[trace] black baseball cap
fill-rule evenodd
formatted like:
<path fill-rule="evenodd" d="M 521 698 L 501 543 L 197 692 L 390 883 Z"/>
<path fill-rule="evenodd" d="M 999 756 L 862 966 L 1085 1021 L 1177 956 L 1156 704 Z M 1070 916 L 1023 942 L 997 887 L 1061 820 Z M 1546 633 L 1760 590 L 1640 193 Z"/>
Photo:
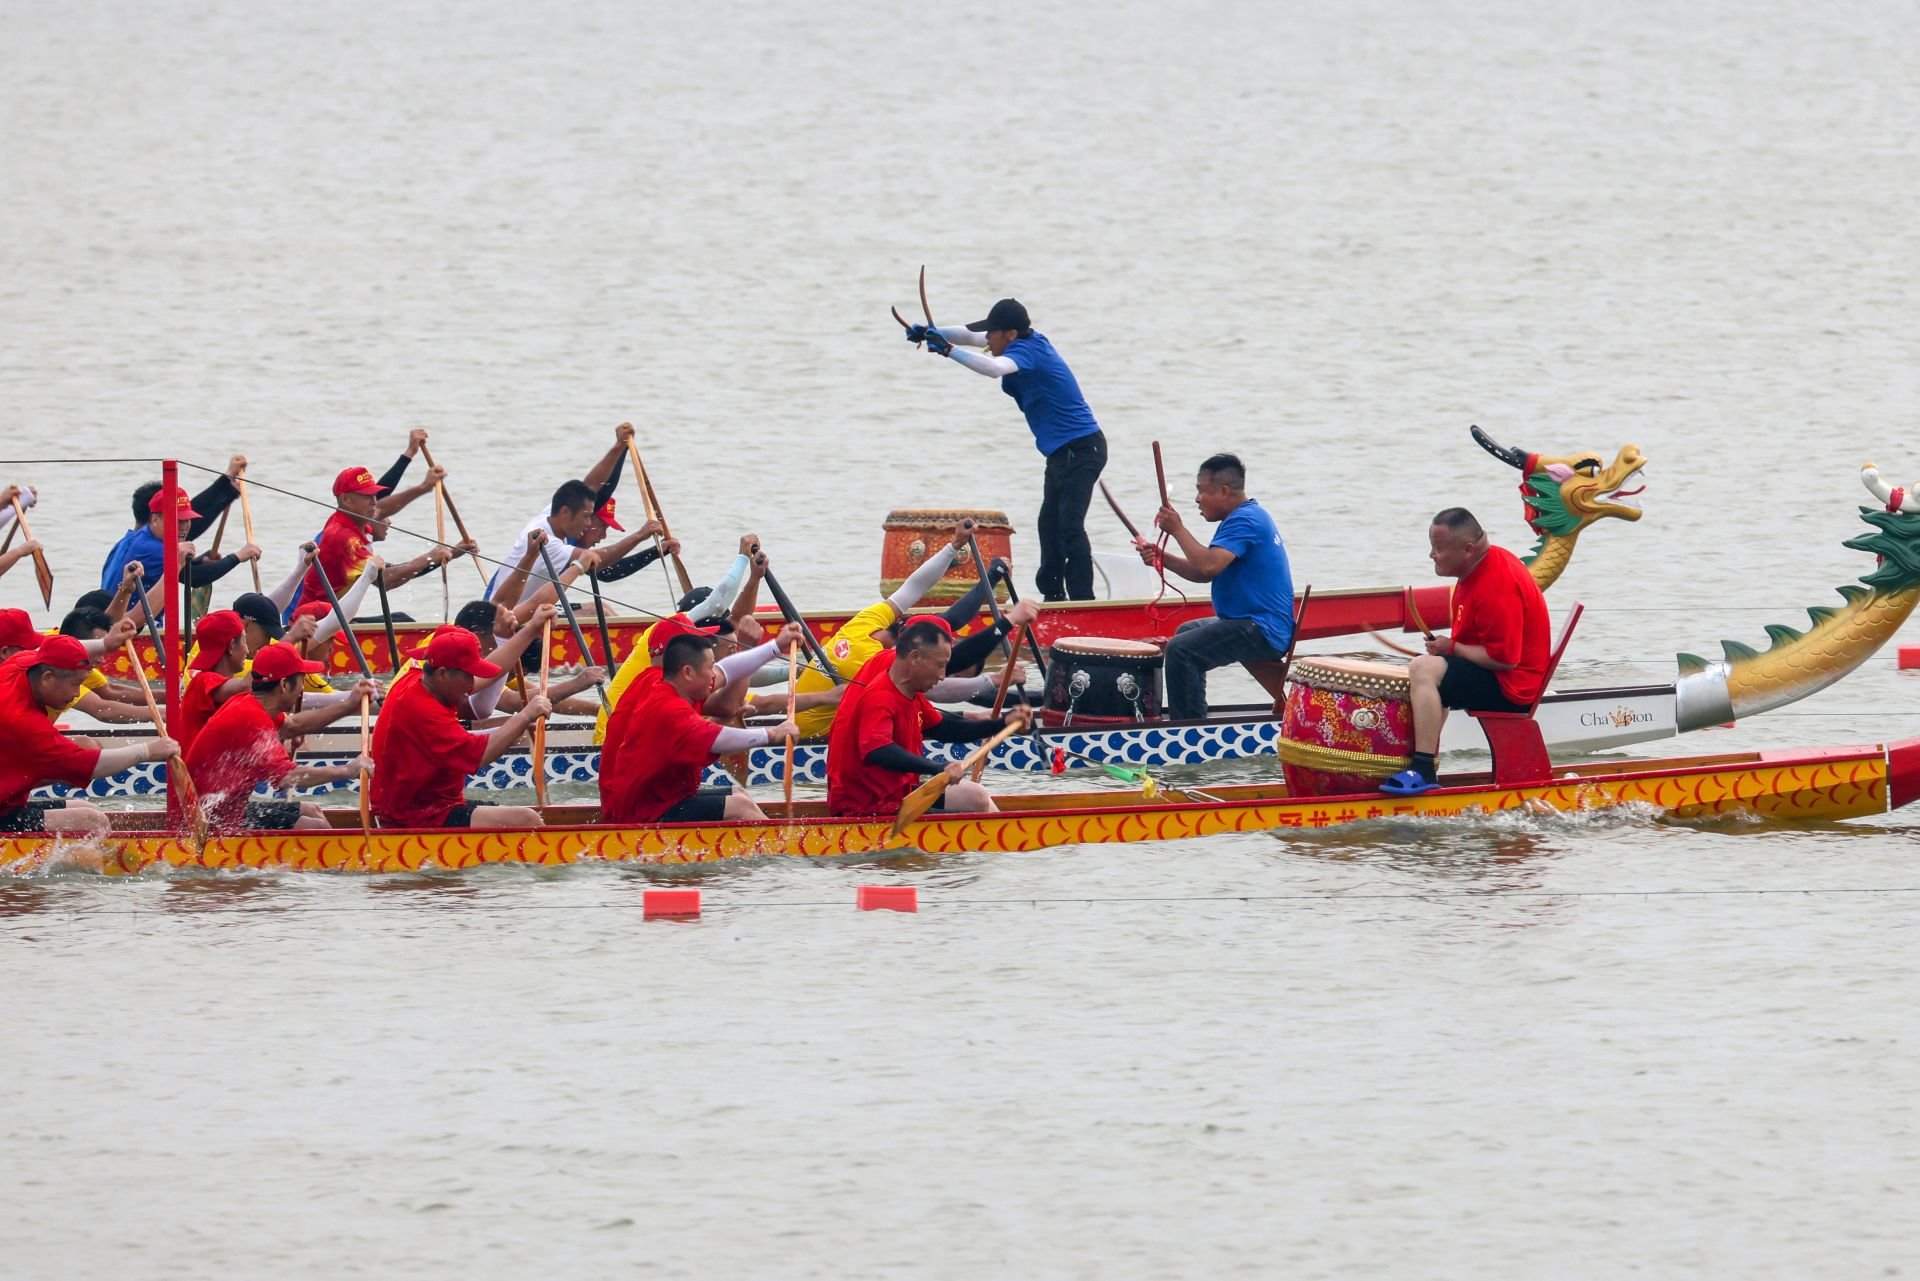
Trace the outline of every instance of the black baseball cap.
<path fill-rule="evenodd" d="M 1017 299 L 1005 298 L 994 303 L 986 319 L 965 326 L 971 331 L 980 332 L 1007 330 L 1025 331 L 1031 328 L 1030 320 L 1026 309 Z"/>
<path fill-rule="evenodd" d="M 699 586 L 685 594 L 677 603 L 676 608 L 678 612 L 691 616 L 692 611 L 711 596 L 713 590 L 707 586 Z M 716 635 L 731 635 L 735 630 L 731 616 L 724 614 L 719 617 L 708 620 L 706 626 L 717 628 Z"/>
<path fill-rule="evenodd" d="M 237 597 L 231 607 L 244 621 L 258 624 L 271 640 L 280 640 L 284 635 L 285 628 L 281 620 L 280 610 L 269 597 L 258 593 L 246 593 Z"/>

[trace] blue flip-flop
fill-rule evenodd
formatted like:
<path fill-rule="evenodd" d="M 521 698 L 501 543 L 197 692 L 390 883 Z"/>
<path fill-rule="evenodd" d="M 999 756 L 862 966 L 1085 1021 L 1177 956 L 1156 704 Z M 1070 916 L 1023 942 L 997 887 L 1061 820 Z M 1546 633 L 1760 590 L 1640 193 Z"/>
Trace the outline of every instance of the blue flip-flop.
<path fill-rule="evenodd" d="M 1416 796 L 1435 789 L 1441 786 L 1436 782 L 1425 779 L 1418 771 L 1410 769 L 1396 774 L 1379 784 L 1379 791 L 1385 794 L 1397 796 Z"/>

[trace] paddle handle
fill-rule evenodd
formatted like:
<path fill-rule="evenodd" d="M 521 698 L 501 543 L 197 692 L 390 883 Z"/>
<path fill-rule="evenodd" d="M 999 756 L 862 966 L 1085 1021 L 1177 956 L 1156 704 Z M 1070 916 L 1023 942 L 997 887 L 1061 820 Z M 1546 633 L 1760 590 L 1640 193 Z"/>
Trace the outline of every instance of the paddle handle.
<path fill-rule="evenodd" d="M 636 442 L 630 437 L 627 442 L 630 460 L 642 489 L 645 503 L 652 519 L 657 520 L 661 527 L 660 541 L 664 542 L 672 537 L 668 523 L 638 451 Z M 691 579 L 679 555 L 674 552 L 671 559 L 683 596 L 692 591 Z"/>
<path fill-rule="evenodd" d="M 370 792 L 370 775 L 363 766 L 358 774 L 358 804 L 363 840 L 370 840 L 372 822 Z M 362 757 L 370 757 L 371 727 L 371 700 L 363 697 L 361 701 L 360 718 L 359 750 Z"/>
<path fill-rule="evenodd" d="M 545 756 L 547 717 L 541 716 L 535 722 L 533 730 L 533 777 L 537 802 L 542 808 L 549 804 L 545 766 Z M 545 621 L 543 629 L 539 692 L 544 699 L 549 693 L 552 635 L 552 618 Z"/>
<path fill-rule="evenodd" d="M 32 554 L 37 581 L 42 593 L 45 606 L 50 609 L 52 605 L 53 577 L 43 550 L 37 549 Z M 23 508 L 17 496 L 12 499 L 12 505 L 21 537 L 28 542 L 33 542 L 33 537 Z"/>
<path fill-rule="evenodd" d="M 1015 633 L 1005 666 L 1001 674 L 995 699 L 990 714 L 990 719 L 1000 717 L 1010 686 L 1013 669 L 1019 658 L 1023 637 L 1020 633 Z M 971 777 L 974 782 L 980 781 L 987 763 L 986 758 L 982 756 L 972 766 Z"/>
<path fill-rule="evenodd" d="M 243 519 L 243 532 L 247 542 L 256 545 L 253 519 L 251 513 L 249 493 L 243 475 L 236 477 L 234 483 L 239 495 Z M 256 593 L 263 592 L 259 563 L 257 558 L 250 563 Z"/>
<path fill-rule="evenodd" d="M 335 591 L 323 566 L 317 564 L 317 554 L 313 566 L 318 580 L 329 602 L 342 634 L 358 665 L 364 678 L 370 682 L 374 680 L 374 675 Z"/>
<path fill-rule="evenodd" d="M 1122 509 L 1103 480 L 1098 482 L 1101 491 L 1107 503 L 1115 515 L 1136 542 L 1143 541 L 1139 530 L 1128 517 Z"/>
<path fill-rule="evenodd" d="M 168 765 L 180 782 L 185 804 L 193 818 L 196 833 L 204 844 L 204 816 L 200 814 L 199 796 L 183 757 L 175 757 Z M 168 737 L 164 718 L 153 693 L 151 686 L 142 673 L 136 683 L 142 691 L 156 734 L 161 737 Z"/>
<path fill-rule="evenodd" d="M 892 827 L 892 835 L 896 837 L 911 823 L 923 816 L 944 793 L 954 779 L 944 770 L 918 786 L 903 802 Z M 984 762 L 993 750 L 1019 732 L 1019 726 L 1011 725 L 1004 727 L 965 758 L 962 763 L 962 773 L 971 772 L 977 764 Z"/>
<path fill-rule="evenodd" d="M 445 498 L 442 484 L 436 483 L 434 489 L 436 516 L 436 536 L 439 545 L 446 545 L 447 538 Z M 443 621 L 451 622 L 449 569 L 448 563 L 443 562 L 440 567 L 443 603 Z"/>
<path fill-rule="evenodd" d="M 446 509 L 451 516 L 462 541 L 470 544 L 470 557 L 484 585 L 489 581 L 487 573 L 479 558 L 477 549 L 450 495 L 445 492 L 444 482 L 436 483 L 436 492 L 444 501 Z M 430 470 L 436 466 L 427 446 L 423 443 L 421 447 L 421 454 Z M 444 541 L 444 525 L 441 532 Z"/>
<path fill-rule="evenodd" d="M 780 585 L 770 569 L 763 571 L 763 579 L 786 621 L 799 624 L 803 643 L 824 674 L 837 685 L 845 683 L 845 679 L 828 660 L 824 651 L 788 595 Z M 756 545 L 754 553 L 759 552 Z"/>
<path fill-rule="evenodd" d="M 549 546 L 543 543 L 538 548 L 543 568 L 556 593 L 558 605 L 567 622 L 572 637 L 582 657 L 582 662 L 590 662 L 591 654 L 579 625 L 566 586 L 561 584 L 549 554 Z M 604 683 L 596 681 L 596 690 L 603 708 L 611 714 L 612 708 Z"/>

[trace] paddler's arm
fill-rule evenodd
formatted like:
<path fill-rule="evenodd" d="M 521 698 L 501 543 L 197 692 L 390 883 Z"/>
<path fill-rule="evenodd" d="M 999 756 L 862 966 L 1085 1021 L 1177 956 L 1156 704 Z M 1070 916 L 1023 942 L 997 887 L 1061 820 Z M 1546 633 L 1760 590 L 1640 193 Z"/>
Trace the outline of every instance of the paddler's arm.
<path fill-rule="evenodd" d="M 297 765 L 280 779 L 274 787 L 281 793 L 290 793 L 300 789 L 336 782 L 356 780 L 363 769 L 371 774 L 375 765 L 370 758 L 357 756 L 352 760 L 340 765 L 325 766 L 311 765 Z"/>
<path fill-rule="evenodd" d="M 230 504 L 237 500 L 239 492 L 233 480 L 244 471 L 247 461 L 243 455 L 235 455 L 230 460 L 227 470 L 205 489 L 191 499 L 192 508 L 201 514 L 192 520 L 188 528 L 188 539 L 196 540 L 212 527 Z"/>
<path fill-rule="evenodd" d="M 1494 659 L 1486 646 L 1456 643 L 1450 636 L 1441 636 L 1428 641 L 1425 646 L 1427 654 L 1447 656 L 1456 655 L 1480 667 L 1495 672 L 1513 670 L 1518 664 L 1504 662 Z"/>
<path fill-rule="evenodd" d="M 494 686 L 505 681 L 507 674 L 518 668 L 521 659 L 549 619 L 556 617 L 557 609 L 552 603 L 537 606 L 530 617 L 521 623 L 512 637 L 501 643 L 487 657 L 487 661 L 503 669 L 502 675 L 476 686 L 476 691 Z M 483 716 L 489 713 L 477 712 Z"/>
<path fill-rule="evenodd" d="M 793 708 L 796 713 L 826 706 L 837 706 L 850 688 L 851 684 L 835 684 L 826 689 L 799 692 L 793 696 Z M 789 697 L 784 693 L 752 695 L 746 701 L 742 714 L 752 717 L 785 716 Z"/>
<path fill-rule="evenodd" d="M 928 556 L 927 560 L 908 577 L 899 589 L 886 598 L 897 614 L 903 616 L 929 592 L 951 565 L 960 549 L 966 546 L 966 538 L 973 528 L 971 520 L 962 522 L 949 544 Z"/>
<path fill-rule="evenodd" d="M 95 780 L 123 772 L 142 762 L 172 759 L 181 755 L 177 741 L 171 738 L 157 736 L 143 742 L 125 746 L 101 749 L 91 775 Z"/>
<path fill-rule="evenodd" d="M 549 575 L 546 562 L 543 558 L 550 541 L 544 529 L 536 529 L 528 534 L 526 548 L 519 562 L 510 569 L 491 598 L 496 603 L 511 609 L 518 603 L 530 578 L 545 581 Z M 568 545 L 553 554 L 551 563 L 564 567 L 563 561 L 570 559 L 575 549 Z M 537 576 L 535 572 L 536 564 L 540 566 Z"/>
<path fill-rule="evenodd" d="M 313 642 L 324 642 L 340 631 L 339 617 L 344 614 L 349 620 L 357 613 L 369 587 L 385 564 L 381 557 L 373 556 L 368 559 L 360 574 L 345 592 L 339 594 L 340 613 L 329 613 L 324 619 L 317 621 L 313 638 Z"/>
<path fill-rule="evenodd" d="M 1163 563 L 1165 568 L 1192 582 L 1208 583 L 1229 568 L 1237 557 L 1229 548 L 1202 544 L 1185 526 L 1178 512 L 1170 505 L 1163 505 L 1156 514 L 1155 524 L 1171 535 L 1180 550 L 1179 555 L 1169 551 L 1164 554 Z M 1161 554 L 1155 546 L 1142 540 L 1135 545 L 1144 563 L 1153 566 Z"/>
<path fill-rule="evenodd" d="M 382 519 L 389 519 L 417 499 L 433 492 L 436 482 L 443 482 L 448 474 L 445 468 L 436 467 L 429 469 L 422 482 L 406 489 L 384 494 L 378 499 L 378 511 Z M 403 471 L 406 460 L 404 456 L 399 465 L 399 470 Z"/>
<path fill-rule="evenodd" d="M 362 699 L 371 698 L 377 701 L 382 693 L 380 685 L 362 680 L 348 690 L 322 698 L 317 695 L 307 695 L 300 710 L 289 714 L 283 720 L 278 734 L 282 739 L 293 740 L 313 733 L 358 711 Z"/>
<path fill-rule="evenodd" d="M 876 768 L 905 774 L 920 775 L 931 775 L 946 772 L 947 766 L 923 756 L 911 753 L 893 742 L 870 750 L 863 759 L 864 763 Z"/>
<path fill-rule="evenodd" d="M 923 737 L 937 741 L 955 743 L 973 742 L 988 738 L 1003 729 L 1012 714 L 998 718 L 983 718 L 975 719 L 944 712 L 939 720 L 922 727 Z"/>
<path fill-rule="evenodd" d="M 317 543 L 308 540 L 300 546 L 295 565 L 288 577 L 265 594 L 284 612 L 311 567 L 313 555 L 317 552 Z"/>
<path fill-rule="evenodd" d="M 73 705 L 73 709 L 106 723 L 130 724 L 141 723 L 150 723 L 149 714 L 144 704 L 135 705 L 115 699 L 108 699 L 93 691 L 88 691 Z"/>
<path fill-rule="evenodd" d="M 632 440 L 635 433 L 631 423 L 622 423 L 615 429 L 615 443 L 583 478 L 584 483 L 595 491 L 595 510 L 616 492 L 620 472 L 628 451 L 628 442 Z"/>
<path fill-rule="evenodd" d="M 544 566 L 534 580 L 538 585 L 532 595 L 526 597 L 513 606 L 511 611 L 516 623 L 523 623 L 539 606 L 556 604 L 558 597 L 553 583 Z M 584 573 L 596 568 L 600 561 L 600 553 L 596 550 L 579 551 L 577 558 L 560 571 L 559 582 L 563 588 L 570 586 Z"/>
<path fill-rule="evenodd" d="M 550 683 L 548 697 L 557 706 L 564 700 L 594 685 L 605 683 L 608 675 L 605 668 L 597 666 L 589 666 L 563 681 Z M 598 711 L 598 705 L 596 701 L 590 710 Z"/>
<path fill-rule="evenodd" d="M 480 763 L 482 768 L 496 760 L 524 735 L 533 721 L 551 711 L 551 701 L 535 693 L 528 698 L 526 707 L 508 717 L 506 721 L 489 733 Z"/>
<path fill-rule="evenodd" d="M 663 548 L 649 547 L 629 555 L 621 557 L 597 571 L 597 577 L 602 584 L 622 580 L 651 565 L 661 557 Z M 677 540 L 669 540 L 674 546 L 669 550 L 678 550 Z"/>
<path fill-rule="evenodd" d="M 384 584 L 390 592 L 420 576 L 450 562 L 457 557 L 467 555 L 473 545 L 469 542 L 464 541 L 455 546 L 437 545 L 418 557 L 399 565 L 388 564 L 381 572 Z"/>
<path fill-rule="evenodd" d="M 418 428 L 409 430 L 408 443 L 403 453 L 379 480 L 383 496 L 395 490 L 414 457 L 418 456 L 429 439 L 427 430 Z"/>
<path fill-rule="evenodd" d="M 598 554 L 603 565 L 610 571 L 614 563 L 626 558 L 641 542 L 654 537 L 660 532 L 659 522 L 650 520 L 610 545 L 591 549 Z M 604 580 L 609 576 L 604 569 L 599 576 Z"/>

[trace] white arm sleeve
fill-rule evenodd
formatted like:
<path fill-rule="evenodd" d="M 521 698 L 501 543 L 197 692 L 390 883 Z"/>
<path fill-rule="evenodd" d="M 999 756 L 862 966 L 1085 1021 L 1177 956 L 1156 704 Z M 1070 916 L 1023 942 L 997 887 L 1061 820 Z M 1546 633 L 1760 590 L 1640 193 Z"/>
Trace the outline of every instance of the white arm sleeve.
<path fill-rule="evenodd" d="M 741 590 L 749 568 L 748 557 L 744 554 L 737 554 L 734 561 L 706 598 L 689 613 L 694 624 L 701 624 L 730 611 Z"/>
<path fill-rule="evenodd" d="M 963 702 L 971 698 L 997 691 L 997 677 L 983 675 L 968 677 L 961 676 L 945 678 L 928 691 L 926 697 L 931 701 L 938 703 Z"/>
<path fill-rule="evenodd" d="M 985 376 L 1000 378 L 1019 372 L 1019 366 L 1008 357 L 989 355 L 956 349 L 949 354 L 950 359 Z"/>
<path fill-rule="evenodd" d="M 761 728 L 722 727 L 711 748 L 714 755 L 723 755 L 747 750 L 768 744 L 768 730 Z"/>
<path fill-rule="evenodd" d="M 964 326 L 957 327 L 937 327 L 937 331 L 947 340 L 957 346 L 974 347 L 985 347 L 987 343 L 986 333 L 976 332 Z"/>
<path fill-rule="evenodd" d="M 360 574 L 353 585 L 339 597 L 341 612 L 351 619 L 358 611 L 375 571 L 369 567 Z M 339 631 L 338 615 L 330 613 L 327 617 L 316 624 L 313 640 L 317 642 L 326 640 Z"/>
<path fill-rule="evenodd" d="M 888 599 L 898 613 L 903 615 L 930 591 L 953 561 L 957 553 L 950 542 L 929 557 Z"/>
<path fill-rule="evenodd" d="M 719 661 L 717 665 L 724 685 L 747 677 L 767 664 L 777 654 L 776 643 L 770 640 L 750 650 L 739 652 Z"/>
<path fill-rule="evenodd" d="M 294 595 L 307 571 L 308 565 L 304 557 L 297 552 L 295 565 L 288 577 L 267 594 L 283 612 L 291 602 Z"/>
<path fill-rule="evenodd" d="M 477 686 L 469 695 L 468 702 L 476 721 L 491 717 L 496 711 L 503 692 L 507 686 L 507 672 L 500 675 L 484 686 Z"/>

